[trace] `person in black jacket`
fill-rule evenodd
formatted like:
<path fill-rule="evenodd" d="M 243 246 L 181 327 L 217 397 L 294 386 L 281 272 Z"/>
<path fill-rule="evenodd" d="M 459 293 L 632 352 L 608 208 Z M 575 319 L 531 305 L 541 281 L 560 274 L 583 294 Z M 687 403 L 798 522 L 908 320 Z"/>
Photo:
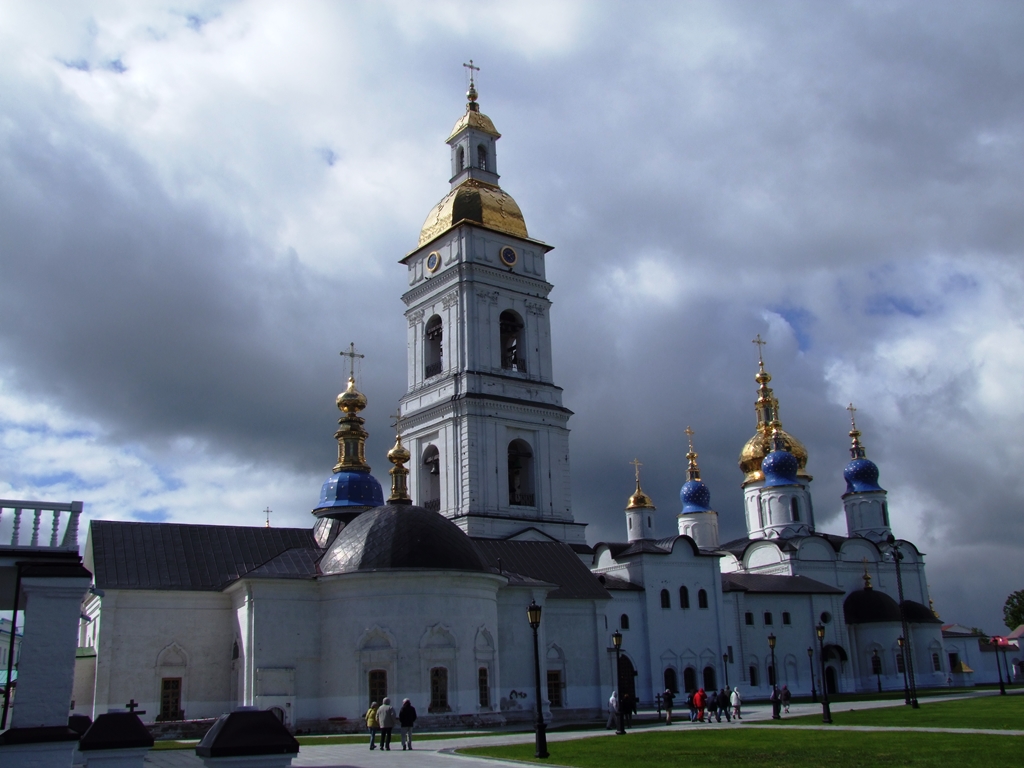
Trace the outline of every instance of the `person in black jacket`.
<path fill-rule="evenodd" d="M 398 715 L 401 728 L 401 739 L 403 752 L 405 749 L 412 750 L 412 729 L 417 718 L 417 714 L 415 709 L 409 699 L 404 699 Z"/>

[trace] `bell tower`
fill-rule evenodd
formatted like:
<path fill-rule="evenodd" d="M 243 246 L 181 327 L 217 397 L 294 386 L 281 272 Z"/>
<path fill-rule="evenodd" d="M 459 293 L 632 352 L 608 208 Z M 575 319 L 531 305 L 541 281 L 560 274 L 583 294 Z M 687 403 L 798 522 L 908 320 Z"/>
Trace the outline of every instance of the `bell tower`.
<path fill-rule="evenodd" d="M 403 296 L 408 324 L 408 389 L 400 404 L 403 438 L 411 454 L 409 486 L 413 502 L 449 517 L 471 536 L 493 538 L 528 535 L 531 528 L 568 543 L 585 543 L 584 525 L 573 521 L 570 498 L 568 432 L 569 410 L 562 405 L 562 390 L 553 383 L 549 294 L 552 288 L 545 275 L 545 257 L 552 247 L 529 236 L 522 213 L 513 198 L 499 187 L 495 147 L 500 136 L 489 117 L 480 112 L 475 84 L 471 78 L 466 111 L 456 123 L 447 141 L 452 159 L 451 191 L 427 214 L 416 248 L 401 260 L 408 270 L 409 289 Z"/>

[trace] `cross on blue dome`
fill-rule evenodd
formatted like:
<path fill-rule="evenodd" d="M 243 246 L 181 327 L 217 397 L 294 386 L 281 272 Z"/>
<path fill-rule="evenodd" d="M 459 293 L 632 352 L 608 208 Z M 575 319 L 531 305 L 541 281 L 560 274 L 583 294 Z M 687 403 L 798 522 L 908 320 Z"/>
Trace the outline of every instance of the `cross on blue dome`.
<path fill-rule="evenodd" d="M 772 451 L 763 459 L 761 468 L 764 476 L 764 487 L 773 487 L 791 485 L 798 485 L 797 475 L 799 468 L 798 461 L 795 456 L 784 448 L 781 438 L 781 427 L 776 420 L 773 424 L 772 443 Z"/>
<path fill-rule="evenodd" d="M 877 465 L 866 457 L 866 452 L 860 441 L 860 432 L 857 428 L 854 414 L 857 409 L 851 403 L 847 408 L 851 415 L 851 430 L 848 434 L 851 438 L 851 460 L 844 470 L 843 474 L 847 484 L 847 493 L 854 493 L 878 491 L 885 490 L 878 485 L 879 471 Z"/>

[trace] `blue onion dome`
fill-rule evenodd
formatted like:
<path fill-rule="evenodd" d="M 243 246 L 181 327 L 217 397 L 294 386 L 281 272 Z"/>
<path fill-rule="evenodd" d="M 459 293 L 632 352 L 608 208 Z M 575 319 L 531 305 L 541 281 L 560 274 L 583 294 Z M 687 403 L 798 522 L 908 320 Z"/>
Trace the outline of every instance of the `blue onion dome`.
<path fill-rule="evenodd" d="M 342 413 L 339 423 L 339 427 L 334 436 L 338 443 L 338 461 L 331 474 L 322 485 L 319 502 L 313 513 L 319 516 L 347 517 L 366 509 L 384 504 L 382 486 L 370 473 L 371 468 L 364 459 L 365 443 L 369 433 L 363 427 L 365 420 L 358 415 L 367 405 L 366 397 L 356 390 L 354 376 L 349 376 L 347 389 L 337 396 L 336 405 Z"/>
<path fill-rule="evenodd" d="M 688 465 L 687 474 L 687 482 L 681 487 L 680 496 L 683 507 L 682 513 L 707 512 L 712 511 L 710 507 L 710 492 L 707 486 L 701 479 L 699 467 L 697 462 L 698 454 L 694 451 L 693 440 L 694 431 L 688 426 L 685 431 L 689 440 L 689 450 L 687 454 Z"/>
<path fill-rule="evenodd" d="M 851 423 L 852 427 L 849 433 L 851 440 L 851 460 L 844 470 L 843 475 L 847 485 L 847 493 L 867 492 L 884 490 L 878 484 L 879 471 L 877 465 L 866 457 L 866 452 L 860 441 L 861 432 L 857 428 L 854 417 L 855 409 L 852 403 L 847 407 L 851 414 Z"/>
<path fill-rule="evenodd" d="M 773 425 L 772 440 L 773 450 L 765 456 L 761 468 L 765 478 L 764 487 L 772 487 L 798 484 L 797 476 L 799 465 L 797 458 L 784 448 L 781 438 L 781 430 L 776 420 Z"/>
<path fill-rule="evenodd" d="M 706 484 L 699 480 L 690 480 L 683 485 L 680 494 L 680 498 L 683 504 L 683 513 L 700 512 L 707 512 L 712 511 L 710 507 L 710 492 Z"/>

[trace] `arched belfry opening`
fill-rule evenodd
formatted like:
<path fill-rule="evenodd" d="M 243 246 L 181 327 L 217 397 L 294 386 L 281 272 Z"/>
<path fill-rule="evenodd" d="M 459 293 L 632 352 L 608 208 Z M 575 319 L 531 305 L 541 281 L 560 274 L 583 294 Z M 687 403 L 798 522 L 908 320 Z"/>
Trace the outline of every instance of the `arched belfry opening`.
<path fill-rule="evenodd" d="M 486 146 L 480 143 L 477 148 L 477 167 L 482 170 L 488 170 L 488 154 Z"/>
<path fill-rule="evenodd" d="M 515 312 L 511 310 L 504 310 L 499 317 L 500 333 L 501 365 L 502 369 L 526 373 L 524 337 L 524 323 L 521 317 Z"/>
<path fill-rule="evenodd" d="M 532 450 L 527 442 L 521 439 L 515 439 L 508 444 L 508 465 L 509 505 L 514 506 L 535 506 L 534 483 L 534 458 Z"/>
<path fill-rule="evenodd" d="M 439 316 L 434 315 L 427 322 L 425 328 L 424 373 L 426 379 L 440 374 L 443 369 L 443 330 L 442 321 Z"/>
<path fill-rule="evenodd" d="M 424 452 L 420 470 L 420 484 L 421 506 L 429 511 L 440 511 L 440 459 L 439 452 L 436 446 L 431 445 Z"/>
<path fill-rule="evenodd" d="M 465 149 L 460 146 L 457 150 L 457 166 L 456 171 L 460 172 L 464 170 L 466 166 L 465 153 Z"/>

